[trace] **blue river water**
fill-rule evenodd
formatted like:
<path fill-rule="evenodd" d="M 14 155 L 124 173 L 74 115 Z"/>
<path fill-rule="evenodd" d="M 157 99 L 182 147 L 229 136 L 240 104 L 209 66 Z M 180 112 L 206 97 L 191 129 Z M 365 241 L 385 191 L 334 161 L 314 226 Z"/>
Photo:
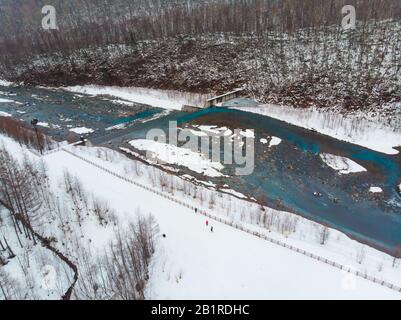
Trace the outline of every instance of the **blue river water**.
<path fill-rule="evenodd" d="M 136 138 L 145 138 L 149 129 L 156 128 L 167 129 L 169 121 L 177 121 L 179 125 L 212 124 L 237 128 L 255 128 L 256 155 L 254 172 L 247 176 L 232 176 L 233 168 L 227 165 L 224 172 L 230 177 L 206 179 L 219 184 L 227 184 L 233 189 L 253 197 L 266 196 L 269 206 L 294 212 L 309 219 L 322 223 L 339 230 L 354 238 L 391 253 L 395 248 L 401 245 L 401 198 L 396 189 L 397 185 L 401 183 L 401 157 L 397 155 L 387 155 L 294 126 L 266 116 L 225 108 L 216 108 L 204 109 L 194 113 L 186 113 L 178 111 L 171 112 L 167 115 L 162 115 L 163 110 L 139 105 L 132 108 L 121 105 L 117 106 L 104 99 L 89 96 L 77 97 L 68 92 L 33 88 L 13 88 L 15 96 L 1 94 L 10 89 L 0 87 L 0 98 L 13 99 L 21 104 L 17 107 L 12 104 L 0 103 L 0 111 L 6 112 L 27 122 L 34 117 L 58 126 L 48 130 L 49 134 L 60 138 L 66 135 L 71 127 L 84 126 L 95 129 L 95 133 L 88 137 L 97 144 L 108 144 L 113 143 L 117 146 L 124 141 Z M 324 152 L 347 157 L 368 169 L 368 172 L 349 175 L 340 175 L 321 161 L 319 154 Z M 280 145 L 266 152 L 266 146 L 259 143 L 259 139 L 274 135 L 284 141 Z M 368 192 L 370 186 L 382 187 L 383 194 L 374 196 Z M 126 130 L 107 131 L 108 127 L 127 123 Z M 136 120 L 149 118 L 157 115 L 161 116 L 144 123 Z M 317 191 L 323 197 L 315 197 Z M 200 180 L 206 177 L 197 176 Z"/>

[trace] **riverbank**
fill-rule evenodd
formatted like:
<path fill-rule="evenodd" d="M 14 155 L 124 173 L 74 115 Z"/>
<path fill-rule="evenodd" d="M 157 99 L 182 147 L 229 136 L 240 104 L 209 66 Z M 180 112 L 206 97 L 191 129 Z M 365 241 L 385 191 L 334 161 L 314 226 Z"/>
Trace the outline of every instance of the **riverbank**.
<path fill-rule="evenodd" d="M 336 138 L 336 139 L 359 145 L 376 151 L 392 155 L 398 154 L 401 147 L 401 104 L 395 109 L 395 115 L 389 118 L 377 112 L 375 114 L 359 112 L 349 113 L 344 113 L 338 110 L 324 110 L 311 107 L 311 108 L 300 109 L 290 106 L 266 105 L 261 105 L 257 107 L 235 107 L 236 109 L 244 111 L 268 116 L 288 123 L 296 126 L 319 132 L 319 133 Z"/>
<path fill-rule="evenodd" d="M 87 138 L 97 145 L 103 145 L 119 151 L 121 147 L 131 149 L 130 141 L 137 139 L 145 139 L 148 131 L 155 128 L 168 130 L 169 121 L 177 121 L 179 126 L 193 130 L 198 134 L 205 134 L 197 131 L 203 128 L 195 125 L 226 127 L 226 131 L 241 128 L 242 130 L 255 129 L 255 139 L 256 153 L 254 174 L 240 178 L 234 175 L 235 166 L 225 166 L 220 177 L 206 177 L 187 166 L 169 164 L 168 171 L 182 175 L 188 174 L 198 180 L 221 186 L 227 185 L 227 189 L 236 194 L 242 194 L 249 198 L 266 198 L 270 207 L 293 212 L 312 220 L 325 224 L 342 231 L 357 239 L 387 252 L 391 252 L 397 244 L 401 242 L 398 225 L 400 198 L 395 188 L 400 182 L 400 166 L 399 155 L 387 155 L 341 141 L 264 116 L 238 110 L 219 108 L 204 109 L 194 113 L 187 113 L 174 110 L 165 110 L 137 104 L 131 101 L 115 102 L 123 99 L 109 96 L 78 94 L 59 89 L 51 89 L 28 87 L 5 87 L 2 91 L 13 90 L 12 96 L 4 95 L 9 99 L 13 99 L 21 104 L 10 103 L 0 104 L 0 108 L 18 118 L 24 118 L 29 123 L 33 116 L 49 124 L 53 129 L 45 128 L 49 134 L 62 138 L 74 128 L 84 128 L 95 131 L 87 134 Z M 331 158 L 346 158 L 348 163 L 355 162 L 368 171 L 343 175 L 326 164 L 321 158 L 320 154 L 330 154 Z M 280 144 L 270 147 L 271 137 L 275 137 L 281 140 Z M 381 193 L 373 194 L 369 191 L 372 187 L 383 189 Z"/>

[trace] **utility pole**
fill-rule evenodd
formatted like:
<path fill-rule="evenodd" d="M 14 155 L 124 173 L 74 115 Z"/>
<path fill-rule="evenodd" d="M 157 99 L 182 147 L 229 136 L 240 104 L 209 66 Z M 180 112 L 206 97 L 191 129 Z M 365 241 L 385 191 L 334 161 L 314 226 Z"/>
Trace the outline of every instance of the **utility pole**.
<path fill-rule="evenodd" d="M 38 118 L 37 120 L 36 118 L 32 120 L 31 123 L 35 131 L 37 139 L 37 141 L 39 149 L 41 155 L 43 155 L 42 148 L 39 137 L 38 128 L 37 130 Z"/>

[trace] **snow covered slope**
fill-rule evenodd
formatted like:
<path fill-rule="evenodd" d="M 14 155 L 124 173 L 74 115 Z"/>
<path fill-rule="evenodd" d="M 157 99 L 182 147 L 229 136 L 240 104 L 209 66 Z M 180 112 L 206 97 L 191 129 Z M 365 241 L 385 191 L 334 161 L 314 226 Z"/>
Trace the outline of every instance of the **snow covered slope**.
<path fill-rule="evenodd" d="M 156 107 L 167 109 L 172 109 L 181 110 L 183 105 L 203 105 L 204 101 L 210 96 L 207 95 L 193 94 L 174 91 L 150 89 L 144 88 L 130 87 L 104 86 L 86 85 L 84 86 L 75 86 L 63 88 L 68 91 L 92 95 L 107 95 L 133 102 L 150 105 Z"/>
<path fill-rule="evenodd" d="M 401 294 L 345 273 L 339 270 L 265 241 L 217 222 L 209 221 L 214 228 L 213 234 L 205 225 L 205 218 L 191 210 L 113 176 L 65 152 L 57 152 L 44 157 L 51 179 L 63 176 L 65 169 L 79 177 L 84 187 L 109 203 L 119 214 L 121 219 L 133 217 L 139 207 L 142 212 L 151 212 L 155 217 L 160 227 L 160 232 L 167 236 L 161 239 L 157 251 L 152 263 L 151 274 L 147 289 L 147 298 L 152 299 L 230 299 L 250 298 L 255 299 L 278 299 L 282 298 L 295 299 L 401 299 Z M 7 146 L 15 153 L 21 153 L 21 147 L 7 139 Z M 101 235 L 93 235 L 93 240 L 101 239 Z"/>
<path fill-rule="evenodd" d="M 257 299 L 269 298 L 274 299 L 284 298 L 351 299 L 360 298 L 401 299 L 401 295 L 361 279 L 357 279 L 331 267 L 321 264 L 302 256 L 221 224 L 212 222 L 215 231 L 211 233 L 205 225 L 205 218 L 196 214 L 192 211 L 113 177 L 61 151 L 46 157 L 50 172 L 55 175 L 61 175 L 65 167 L 80 177 L 85 187 L 89 188 L 96 194 L 107 200 L 113 207 L 122 212 L 132 212 L 132 208 L 141 207 L 144 212 L 152 212 L 159 223 L 161 232 L 166 234 L 166 238 L 161 240 L 161 245 L 155 260 L 148 291 L 148 298 L 153 299 L 226 299 L 250 298 Z"/>

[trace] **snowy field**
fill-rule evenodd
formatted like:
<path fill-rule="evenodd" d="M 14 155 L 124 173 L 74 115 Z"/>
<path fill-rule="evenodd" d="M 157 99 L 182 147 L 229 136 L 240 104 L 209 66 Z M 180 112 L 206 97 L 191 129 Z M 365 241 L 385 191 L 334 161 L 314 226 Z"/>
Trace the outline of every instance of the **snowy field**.
<path fill-rule="evenodd" d="M 314 108 L 303 109 L 286 106 L 270 105 L 261 105 L 258 107 L 235 107 L 235 109 L 265 115 L 304 128 L 318 131 L 320 133 L 351 143 L 359 145 L 380 152 L 388 154 L 397 154 L 400 152 L 393 148 L 401 146 L 401 132 L 395 130 L 389 126 L 387 126 L 379 121 L 376 122 L 366 119 L 361 115 L 351 115 L 347 116 L 327 110 L 321 110 Z"/>
<path fill-rule="evenodd" d="M 150 278 L 146 291 L 146 298 L 151 299 L 320 299 L 401 299 L 401 294 L 345 273 L 341 271 L 222 224 L 210 221 L 214 228 L 213 234 L 205 225 L 205 218 L 184 207 L 117 178 L 65 152 L 57 152 L 43 158 L 53 181 L 61 179 L 66 170 L 80 178 L 83 187 L 111 205 L 121 221 L 127 221 L 139 211 L 153 214 L 165 238 L 160 238 L 156 252 L 152 262 Z M 81 147 L 70 149 L 112 170 L 129 172 L 128 176 L 135 175 L 134 171 L 143 171 L 138 175 L 137 180 L 156 186 L 158 170 L 130 160 L 110 150 L 98 148 L 87 148 Z M 304 240 L 289 237 L 288 242 L 299 246 L 303 243 L 304 248 L 317 250 L 321 253 L 327 253 L 330 258 L 337 257 L 340 262 L 348 261 L 351 266 L 355 264 L 341 250 L 354 242 L 332 230 L 331 241 L 325 246 L 317 246 L 308 241 L 310 234 L 302 219 L 301 223 Z M 219 213 L 218 208 L 225 204 L 226 211 L 236 211 L 236 206 L 243 205 L 249 211 L 253 211 L 258 205 L 236 199 L 229 196 L 215 198 L 215 208 L 208 210 Z M 86 225 L 83 239 L 90 239 L 100 250 L 108 235 L 108 231 Z M 366 263 L 375 255 L 382 258 L 384 265 L 382 272 L 392 280 L 396 280 L 399 269 L 392 271 L 388 265 L 390 259 L 372 249 L 365 248 Z M 15 154 L 22 154 L 21 147 L 8 138 L 3 138 L 4 144 Z M 189 202 L 177 189 L 175 196 Z M 361 267 L 370 270 L 370 262 Z M 205 198 L 200 206 L 207 206 Z M 154 181 L 147 180 L 153 176 Z M 172 177 L 172 181 L 180 178 Z"/>
<path fill-rule="evenodd" d="M 195 94 L 169 90 L 161 90 L 142 88 L 130 87 L 104 86 L 86 85 L 84 86 L 77 86 L 61 88 L 68 91 L 96 96 L 97 95 L 106 95 L 126 100 L 126 101 L 139 103 L 166 109 L 170 109 L 181 110 L 183 105 L 188 105 L 203 106 L 204 100 L 205 102 L 210 95 Z"/>

